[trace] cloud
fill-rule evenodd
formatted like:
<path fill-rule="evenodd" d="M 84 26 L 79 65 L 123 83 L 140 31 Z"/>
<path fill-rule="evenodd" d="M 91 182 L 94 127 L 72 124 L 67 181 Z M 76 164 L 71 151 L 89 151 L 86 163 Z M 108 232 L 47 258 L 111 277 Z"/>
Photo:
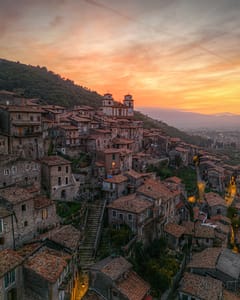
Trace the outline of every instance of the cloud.
<path fill-rule="evenodd" d="M 63 16 L 56 16 L 50 23 L 50 27 L 53 28 L 57 27 L 63 24 L 64 20 Z"/>

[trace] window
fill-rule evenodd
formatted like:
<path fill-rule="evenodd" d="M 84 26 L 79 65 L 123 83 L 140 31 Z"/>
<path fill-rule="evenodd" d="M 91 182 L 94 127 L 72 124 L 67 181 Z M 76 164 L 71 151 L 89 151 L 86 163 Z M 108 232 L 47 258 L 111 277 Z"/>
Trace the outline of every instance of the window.
<path fill-rule="evenodd" d="M 112 211 L 112 216 L 115 217 L 116 217 L 116 211 Z"/>
<path fill-rule="evenodd" d="M 40 116 L 39 117 L 38 115 L 37 120 L 40 121 Z"/>
<path fill-rule="evenodd" d="M 19 113 L 17 117 L 18 119 L 19 121 L 21 119 L 21 115 Z"/>
<path fill-rule="evenodd" d="M 28 225 L 28 221 L 24 221 L 24 227 L 27 227 Z"/>
<path fill-rule="evenodd" d="M 58 185 L 61 185 L 61 177 L 58 177 Z"/>
<path fill-rule="evenodd" d="M 132 221 L 133 217 L 132 219 L 132 214 L 128 214 L 128 220 L 131 221 Z"/>
<path fill-rule="evenodd" d="M 62 190 L 61 193 L 61 197 L 62 199 L 66 199 L 66 190 Z"/>
<path fill-rule="evenodd" d="M 10 170 L 8 169 L 4 169 L 4 175 L 9 175 L 10 174 Z"/>
<path fill-rule="evenodd" d="M 42 210 L 42 220 L 44 220 L 48 218 L 48 210 L 46 208 Z"/>
<path fill-rule="evenodd" d="M 68 183 L 68 177 L 66 177 L 65 180 L 66 186 Z"/>
<path fill-rule="evenodd" d="M 12 174 L 16 174 L 17 173 L 17 169 L 16 166 L 12 166 Z"/>
<path fill-rule="evenodd" d="M 4 228 L 3 225 L 4 227 L 3 223 L 3 219 L 0 219 L 0 234 L 3 233 L 4 229 Z"/>
<path fill-rule="evenodd" d="M 60 173 L 61 170 L 61 166 L 58 166 L 58 170 Z"/>
<path fill-rule="evenodd" d="M 26 204 L 24 204 L 21 206 L 22 210 L 22 211 L 26 211 Z"/>
<path fill-rule="evenodd" d="M 66 165 L 66 173 L 68 173 L 69 169 L 68 165 L 67 167 Z"/>
<path fill-rule="evenodd" d="M 112 154 L 112 160 L 115 160 L 115 154 Z"/>
<path fill-rule="evenodd" d="M 30 116 L 30 121 L 33 121 L 33 116 Z"/>
<path fill-rule="evenodd" d="M 114 290 L 112 290 L 112 296 L 114 297 L 118 297 L 118 292 Z"/>
<path fill-rule="evenodd" d="M 120 213 L 119 215 L 119 219 L 122 220 L 123 220 L 123 214 Z"/>
<path fill-rule="evenodd" d="M 6 274 L 5 273 L 4 280 L 5 284 L 5 288 L 9 287 L 9 286 L 15 282 L 15 269 L 11 271 Z"/>

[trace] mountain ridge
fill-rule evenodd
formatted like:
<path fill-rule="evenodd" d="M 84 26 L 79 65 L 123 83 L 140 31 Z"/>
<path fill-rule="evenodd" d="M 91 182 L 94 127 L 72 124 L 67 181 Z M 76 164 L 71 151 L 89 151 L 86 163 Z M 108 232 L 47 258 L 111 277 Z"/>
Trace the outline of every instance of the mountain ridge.
<path fill-rule="evenodd" d="M 146 107 L 139 107 L 138 109 L 143 113 L 155 119 L 160 120 L 166 122 L 171 126 L 172 126 L 186 130 L 208 129 L 213 130 L 239 130 L 240 124 L 240 114 L 227 113 L 205 114 L 198 113 L 194 112 L 189 112 L 173 109 L 154 108 Z"/>

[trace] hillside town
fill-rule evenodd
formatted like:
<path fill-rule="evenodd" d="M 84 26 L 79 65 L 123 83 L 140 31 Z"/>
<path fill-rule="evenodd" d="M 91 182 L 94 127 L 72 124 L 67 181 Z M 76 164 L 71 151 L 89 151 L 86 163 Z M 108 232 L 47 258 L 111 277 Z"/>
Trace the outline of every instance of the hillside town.
<path fill-rule="evenodd" d="M 122 102 L 117 102 L 109 92 L 103 96 L 102 106 L 97 109 L 90 106 L 80 105 L 69 108 L 57 105 L 42 104 L 40 100 L 23 98 L 12 92 L 0 91 L 0 300 L 109 300 L 194 299 L 229 300 L 240 299 L 240 233 L 238 229 L 240 210 L 240 165 L 227 164 L 227 157 L 214 154 L 200 147 L 169 136 L 161 130 L 155 128 L 145 129 L 143 122 L 134 118 L 134 100 L 131 94 L 125 95 Z M 183 168 L 191 170 L 196 176 L 195 191 L 188 191 L 183 179 L 175 175 L 161 178 L 157 171 L 166 168 L 177 170 Z M 128 231 L 127 240 L 120 245 L 121 233 Z M 115 234 L 115 244 L 109 239 L 109 227 Z M 158 269 L 157 261 L 162 261 Z M 75 211 L 68 209 L 77 206 Z"/>

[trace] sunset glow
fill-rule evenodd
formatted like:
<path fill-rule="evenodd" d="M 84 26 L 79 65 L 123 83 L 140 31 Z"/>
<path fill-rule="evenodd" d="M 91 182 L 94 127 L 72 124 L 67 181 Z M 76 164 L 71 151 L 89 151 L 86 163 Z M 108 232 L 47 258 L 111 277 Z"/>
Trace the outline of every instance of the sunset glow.
<path fill-rule="evenodd" d="M 0 1 L 0 57 L 11 60 L 33 65 L 45 66 L 50 70 L 72 80 L 76 83 L 103 94 L 110 91 L 116 100 L 122 100 L 125 93 L 131 93 L 134 97 L 136 107 L 147 106 L 168 108 L 205 113 L 216 113 L 223 112 L 240 113 L 240 49 L 239 45 L 240 35 L 240 2 L 235 0 L 151 0 L 147 1 L 139 0 L 126 1 L 104 0 L 42 0 Z"/>

